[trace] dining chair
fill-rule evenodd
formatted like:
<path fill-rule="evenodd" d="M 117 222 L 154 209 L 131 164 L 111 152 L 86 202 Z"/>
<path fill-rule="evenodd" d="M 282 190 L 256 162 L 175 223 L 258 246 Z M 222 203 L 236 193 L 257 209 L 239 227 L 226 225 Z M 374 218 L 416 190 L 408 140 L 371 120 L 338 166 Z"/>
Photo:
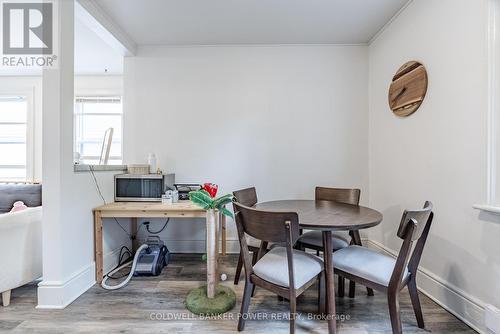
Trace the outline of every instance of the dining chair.
<path fill-rule="evenodd" d="M 333 256 L 334 270 L 336 274 L 387 294 L 391 324 L 393 333 L 402 333 L 402 328 L 399 309 L 399 292 L 407 285 L 419 329 L 425 327 L 417 289 L 416 278 L 417 270 L 433 219 L 432 202 L 426 201 L 423 209 L 417 210 L 405 210 L 396 235 L 403 240 L 399 253 L 396 259 L 392 257 L 358 245 L 353 245 L 335 252 Z M 412 251 L 412 246 L 416 240 L 416 244 Z"/>
<path fill-rule="evenodd" d="M 324 267 L 322 259 L 314 255 L 292 248 L 299 237 L 299 227 L 298 214 L 294 212 L 273 212 L 257 210 L 243 205 L 237 202 L 233 202 L 236 213 L 235 217 L 240 245 L 242 252 L 246 278 L 238 325 L 238 331 L 243 331 L 254 286 L 259 286 L 289 300 L 290 304 L 290 333 L 295 333 L 296 303 L 296 298 L 319 279 L 318 300 L 319 311 L 323 312 L 325 303 L 325 278 Z M 256 264 L 252 264 L 249 254 L 246 234 L 262 241 L 264 245 L 271 242 L 277 244 L 285 244 L 285 246 L 277 246 L 272 248 L 258 260 Z"/>
<path fill-rule="evenodd" d="M 354 205 L 359 205 L 360 195 L 360 189 L 330 188 L 317 186 L 315 190 L 315 200 L 320 200 L 331 201 Z M 322 231 L 310 231 L 301 235 L 299 239 L 299 246 L 303 249 L 311 249 L 316 250 L 318 256 L 319 251 L 323 251 L 323 246 Z M 361 246 L 361 238 L 358 230 L 349 231 L 349 234 L 352 240 L 349 241 L 341 234 L 332 233 L 332 243 L 334 252 L 353 244 Z M 345 279 L 339 276 L 338 285 L 338 297 L 344 297 L 345 289 Z M 354 298 L 355 296 L 355 282 L 350 281 L 349 288 L 349 297 Z M 373 297 L 373 289 L 367 288 L 368 295 Z"/>
<path fill-rule="evenodd" d="M 251 187 L 233 192 L 234 200 L 237 202 L 249 207 L 253 206 L 258 202 L 257 195 L 255 187 Z M 260 246 L 260 241 L 256 239 L 251 237 L 247 237 L 247 243 L 249 251 L 252 252 L 252 265 L 257 262 L 258 253 Z M 238 284 L 240 279 L 243 263 L 242 251 L 240 248 L 240 252 L 235 274 L 234 283 L 236 285 Z M 233 209 L 234 211 L 234 205 Z"/>

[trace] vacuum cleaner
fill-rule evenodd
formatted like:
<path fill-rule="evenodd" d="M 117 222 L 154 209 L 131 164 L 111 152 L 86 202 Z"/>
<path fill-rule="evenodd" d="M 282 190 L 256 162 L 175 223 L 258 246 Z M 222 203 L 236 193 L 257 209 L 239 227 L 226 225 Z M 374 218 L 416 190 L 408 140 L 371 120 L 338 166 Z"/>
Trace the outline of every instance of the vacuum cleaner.
<path fill-rule="evenodd" d="M 107 275 L 106 275 L 101 284 L 104 289 L 111 290 L 115 290 L 121 288 L 127 284 L 133 276 L 158 276 L 169 261 L 170 257 L 170 252 L 159 237 L 150 235 L 146 240 L 145 244 L 141 245 L 135 254 L 133 260 L 117 267 Z M 131 263 L 132 265 L 131 270 L 126 278 L 120 283 L 116 285 L 108 285 L 107 281 L 115 273 L 129 266 Z"/>

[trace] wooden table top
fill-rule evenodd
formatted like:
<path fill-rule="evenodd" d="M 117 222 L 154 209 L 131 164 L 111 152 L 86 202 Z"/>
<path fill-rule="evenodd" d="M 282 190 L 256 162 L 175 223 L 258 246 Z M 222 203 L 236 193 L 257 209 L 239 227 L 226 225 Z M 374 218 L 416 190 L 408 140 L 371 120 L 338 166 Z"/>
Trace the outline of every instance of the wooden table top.
<path fill-rule="evenodd" d="M 168 204 L 163 204 L 160 202 L 114 202 L 95 208 L 94 211 L 103 211 L 101 212 L 110 211 L 167 211 L 185 211 L 200 212 L 204 212 L 205 210 L 188 200 L 184 200 L 176 203 Z"/>
<path fill-rule="evenodd" d="M 377 225 L 383 220 L 383 215 L 377 211 L 366 207 L 340 203 L 331 201 L 299 200 L 282 200 L 278 201 L 274 201 L 259 203 L 255 205 L 255 209 L 270 211 L 276 211 L 297 212 L 299 219 L 300 228 L 320 230 L 357 230 L 372 227 Z"/>
<path fill-rule="evenodd" d="M 206 211 L 188 200 L 170 204 L 163 204 L 160 202 L 114 202 L 95 208 L 94 212 L 99 213 L 102 218 L 107 218 L 111 217 L 118 218 L 180 218 L 202 218 L 206 217 Z"/>

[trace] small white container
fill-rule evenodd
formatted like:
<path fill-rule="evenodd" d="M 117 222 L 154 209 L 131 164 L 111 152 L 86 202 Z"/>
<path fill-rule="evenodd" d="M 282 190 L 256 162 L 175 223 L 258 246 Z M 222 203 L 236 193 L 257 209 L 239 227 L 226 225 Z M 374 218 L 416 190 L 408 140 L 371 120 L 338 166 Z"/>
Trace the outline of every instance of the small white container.
<path fill-rule="evenodd" d="M 162 195 L 162 204 L 172 204 L 173 202 L 173 201 L 172 197 L 166 194 Z"/>
<path fill-rule="evenodd" d="M 149 153 L 148 158 L 148 162 L 150 169 L 150 173 L 152 174 L 156 174 L 157 172 L 157 159 L 155 154 L 153 153 Z"/>

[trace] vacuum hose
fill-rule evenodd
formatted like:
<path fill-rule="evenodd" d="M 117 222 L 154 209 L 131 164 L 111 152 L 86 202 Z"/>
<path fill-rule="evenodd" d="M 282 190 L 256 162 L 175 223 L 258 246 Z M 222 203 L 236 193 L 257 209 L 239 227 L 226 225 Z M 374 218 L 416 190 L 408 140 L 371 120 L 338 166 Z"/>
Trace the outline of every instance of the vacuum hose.
<path fill-rule="evenodd" d="M 102 288 L 109 290 L 115 290 L 121 288 L 127 284 L 131 279 L 134 274 L 138 259 L 141 252 L 141 251 L 147 249 L 149 246 L 146 244 L 142 244 L 136 252 L 134 258 L 132 262 L 132 267 L 129 274 L 124 281 L 123 281 L 119 284 L 110 286 L 106 284 L 106 281 L 110 278 L 109 276 L 130 265 L 130 261 L 122 265 L 111 272 L 106 276 L 104 278 L 101 284 Z"/>

